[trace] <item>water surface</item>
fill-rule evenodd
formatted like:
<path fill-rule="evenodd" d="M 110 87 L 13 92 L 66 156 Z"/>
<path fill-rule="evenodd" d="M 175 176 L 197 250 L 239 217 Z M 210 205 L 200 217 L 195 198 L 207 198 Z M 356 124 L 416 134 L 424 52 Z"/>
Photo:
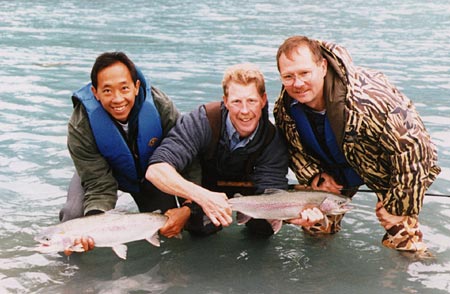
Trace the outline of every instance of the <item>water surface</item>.
<path fill-rule="evenodd" d="M 183 113 L 189 111 L 201 103 L 220 99 L 222 95 L 220 83 L 225 67 L 238 62 L 255 62 L 261 67 L 266 77 L 269 101 L 272 108 L 280 87 L 275 61 L 276 50 L 283 40 L 292 34 L 304 34 L 314 38 L 334 41 L 346 47 L 356 63 L 381 70 L 414 102 L 439 150 L 439 164 L 443 170 L 429 192 L 450 195 L 450 155 L 449 151 L 450 111 L 450 4 L 443 0 L 428 2 L 413 0 L 399 1 L 305 1 L 159 1 L 65 1 L 61 3 L 47 0 L 33 1 L 0 1 L 0 4 L 0 161 L 0 292 L 13 293 L 444 293 L 450 292 L 450 199 L 442 197 L 427 197 L 420 217 L 425 241 L 437 257 L 433 260 L 415 260 L 383 247 L 380 243 L 383 232 L 374 215 L 375 197 L 373 193 L 359 193 L 354 199 L 355 209 L 344 218 L 344 229 L 336 235 L 319 238 L 307 236 L 295 227 L 285 226 L 279 234 L 269 239 L 254 239 L 247 235 L 245 229 L 234 225 L 209 238 L 193 238 L 185 233 L 182 240 L 164 240 L 159 249 L 143 241 L 130 243 L 127 261 L 119 260 L 109 248 L 99 248 L 91 252 L 66 258 L 59 255 L 42 255 L 31 250 L 36 244 L 32 237 L 43 227 L 57 222 L 57 214 L 65 199 L 66 189 L 74 169 L 66 147 L 66 125 L 71 112 L 70 94 L 89 80 L 89 72 L 96 56 L 105 51 L 119 50 L 127 53 L 146 74 L 153 84 L 167 93 Z M 120 197 L 120 206 L 131 210 L 136 209 L 126 193 Z"/>

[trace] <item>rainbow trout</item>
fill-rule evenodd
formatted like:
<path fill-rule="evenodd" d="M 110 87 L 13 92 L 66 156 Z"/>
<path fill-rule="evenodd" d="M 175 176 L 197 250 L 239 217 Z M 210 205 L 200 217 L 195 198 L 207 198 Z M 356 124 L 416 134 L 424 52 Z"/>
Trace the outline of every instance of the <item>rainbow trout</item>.
<path fill-rule="evenodd" d="M 237 193 L 233 198 L 228 200 L 233 210 L 238 212 L 237 217 L 238 224 L 244 224 L 252 218 L 268 220 L 276 234 L 281 229 L 282 221 L 299 217 L 302 210 L 307 206 L 312 208 L 317 207 L 326 215 L 334 215 L 343 214 L 351 208 L 346 205 L 352 200 L 348 197 L 328 192 L 308 190 L 309 191 L 294 191 L 292 192 L 280 190 L 270 190 L 263 194 L 259 195 L 243 196 Z M 327 222 L 326 216 L 323 221 Z"/>
<path fill-rule="evenodd" d="M 96 247 L 112 247 L 113 251 L 122 259 L 126 259 L 127 247 L 124 243 L 145 239 L 155 246 L 160 246 L 158 231 L 166 222 L 167 216 L 157 213 L 126 213 L 114 211 L 110 211 L 105 213 L 74 219 L 46 228 L 39 234 L 34 239 L 40 243 L 38 251 L 45 253 L 61 252 L 67 249 L 79 252 L 85 251 L 81 245 L 74 245 L 74 239 L 86 236 L 93 238 Z"/>

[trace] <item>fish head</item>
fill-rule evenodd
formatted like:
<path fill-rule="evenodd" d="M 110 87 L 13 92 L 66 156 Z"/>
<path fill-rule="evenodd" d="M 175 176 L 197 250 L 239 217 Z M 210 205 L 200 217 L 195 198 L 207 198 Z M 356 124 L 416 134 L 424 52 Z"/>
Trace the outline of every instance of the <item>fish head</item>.
<path fill-rule="evenodd" d="M 34 240 L 39 242 L 38 251 L 43 253 L 52 252 L 57 252 L 62 251 L 69 247 L 73 244 L 73 240 L 69 237 L 60 229 L 56 227 L 51 227 L 46 229 L 37 235 L 35 236 Z"/>
<path fill-rule="evenodd" d="M 330 195 L 323 200 L 319 207 L 321 211 L 328 215 L 336 215 L 343 214 L 352 209 L 348 204 L 349 204 L 351 200 L 349 197 L 337 195 Z"/>

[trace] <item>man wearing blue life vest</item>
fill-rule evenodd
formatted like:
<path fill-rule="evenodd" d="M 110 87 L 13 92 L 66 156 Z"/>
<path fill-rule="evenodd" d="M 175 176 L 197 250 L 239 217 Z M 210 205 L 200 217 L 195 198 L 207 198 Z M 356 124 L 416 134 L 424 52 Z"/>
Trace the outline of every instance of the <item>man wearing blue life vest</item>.
<path fill-rule="evenodd" d="M 288 156 L 284 141 L 268 117 L 268 105 L 263 74 L 254 64 L 238 64 L 227 69 L 222 80 L 223 100 L 202 105 L 197 109 L 183 116 L 164 139 L 151 158 L 146 177 L 164 192 L 182 197 L 188 200 L 184 204 L 192 214 L 185 228 L 194 235 L 209 235 L 232 223 L 231 208 L 226 199 L 238 192 L 242 194 L 262 194 L 267 188 L 287 189 Z M 199 184 L 187 180 L 179 174 L 193 159 L 199 157 L 202 169 L 202 180 Z M 272 226 L 266 220 L 254 219 L 246 224 L 250 233 L 269 236 L 273 234 Z"/>
<path fill-rule="evenodd" d="M 365 184 L 377 194 L 379 201 L 376 206 L 376 214 L 381 224 L 386 230 L 382 243 L 389 248 L 408 251 L 426 251 L 426 246 L 422 240 L 422 234 L 419 228 L 418 215 L 422 206 L 425 192 L 441 171 L 437 164 L 437 152 L 412 102 L 406 97 L 379 72 L 354 65 L 349 54 L 344 48 L 332 43 L 315 40 L 302 36 L 294 36 L 285 40 L 278 50 L 277 57 L 277 64 L 282 84 L 281 92 L 274 108 L 274 115 L 277 126 L 281 128 L 287 141 L 290 152 L 290 165 L 300 185 L 317 190 L 323 190 L 353 196 L 360 185 Z M 303 226 L 304 230 L 312 234 L 321 233 L 334 233 L 340 230 L 341 217 L 329 217 L 329 225 L 325 227 L 318 224 L 310 227 Z"/>
<path fill-rule="evenodd" d="M 104 212 L 115 208 L 118 197 L 118 190 L 130 193 L 141 212 L 178 210 L 174 197 L 166 195 L 158 190 L 144 178 L 149 158 L 160 143 L 162 139 L 175 124 L 180 114 L 170 99 L 162 92 L 151 85 L 128 57 L 123 52 L 106 52 L 97 57 L 91 72 L 91 82 L 74 93 L 72 97 L 74 109 L 68 125 L 68 148 L 76 169 L 76 172 L 70 184 L 66 203 L 60 212 L 60 220 L 65 221 L 75 218 Z M 176 217 L 190 217 L 186 214 L 176 214 L 170 221 L 176 223 Z M 83 239 L 83 247 L 87 244 Z M 93 246 L 92 241 L 89 247 Z"/>

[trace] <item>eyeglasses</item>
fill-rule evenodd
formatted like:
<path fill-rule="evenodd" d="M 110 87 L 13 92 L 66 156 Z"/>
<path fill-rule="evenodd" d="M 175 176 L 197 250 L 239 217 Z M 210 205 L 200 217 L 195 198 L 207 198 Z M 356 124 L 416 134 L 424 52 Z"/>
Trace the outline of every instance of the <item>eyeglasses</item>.
<path fill-rule="evenodd" d="M 314 71 L 304 71 L 306 72 L 287 74 L 281 75 L 281 81 L 284 86 L 291 86 L 296 82 L 294 81 L 299 80 L 303 82 L 309 81 L 311 79 L 313 72 Z"/>

